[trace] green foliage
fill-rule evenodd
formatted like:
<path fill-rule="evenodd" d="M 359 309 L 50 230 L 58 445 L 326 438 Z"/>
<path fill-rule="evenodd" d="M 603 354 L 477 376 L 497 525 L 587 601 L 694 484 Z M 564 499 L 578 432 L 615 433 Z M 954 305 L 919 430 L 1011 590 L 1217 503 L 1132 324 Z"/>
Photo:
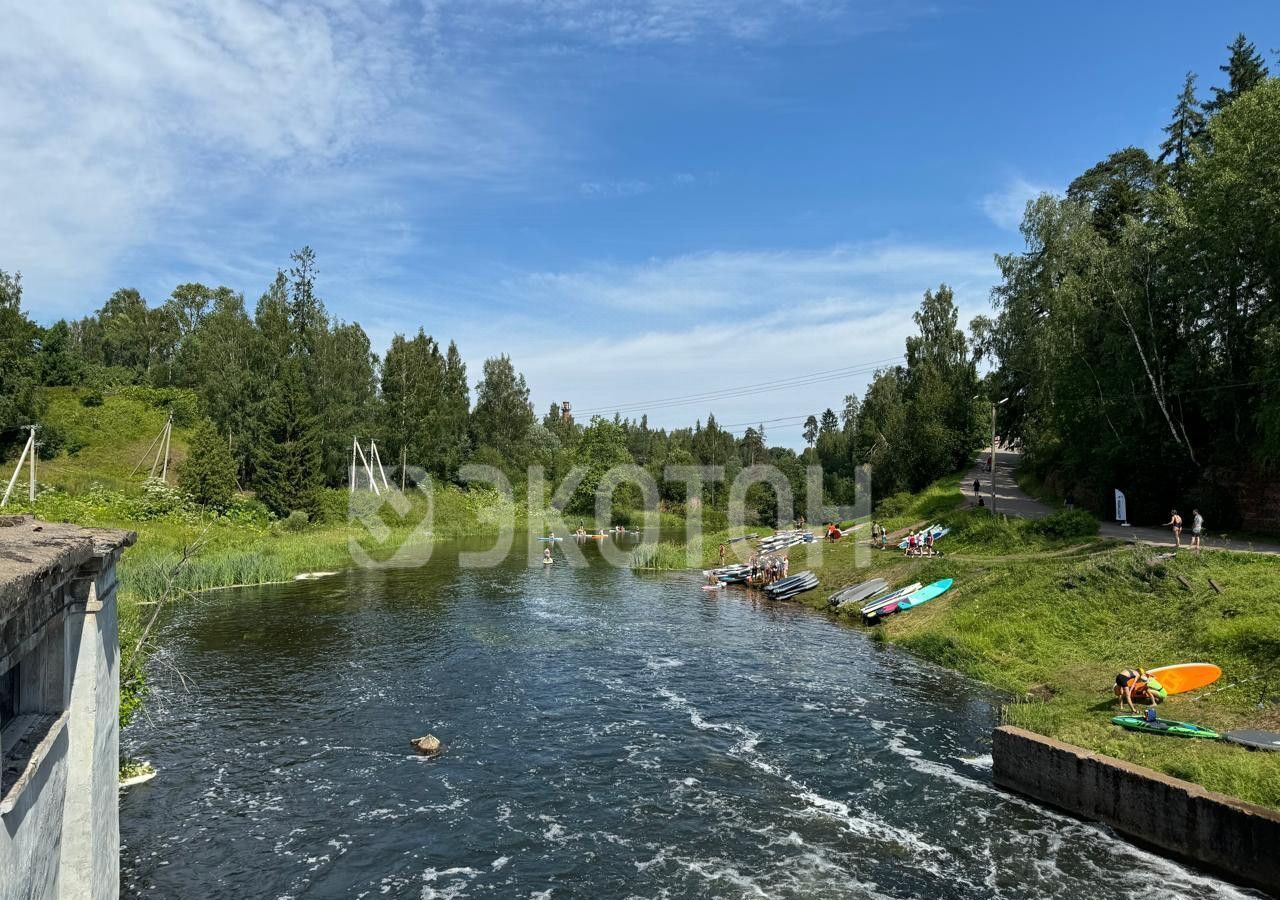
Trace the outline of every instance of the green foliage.
<path fill-rule="evenodd" d="M 1089 512 L 1079 509 L 1060 509 L 1046 517 L 1033 523 L 1033 527 L 1036 532 L 1050 538 L 1065 539 L 1097 536 L 1099 529 L 1099 523 Z"/>
<path fill-rule="evenodd" d="M 482 379 L 477 386 L 476 404 L 471 416 L 471 431 L 475 445 L 493 448 L 514 469 L 523 469 L 529 454 L 528 435 L 535 422 L 534 412 L 529 400 L 529 389 L 523 376 L 516 372 L 509 358 L 503 355 L 484 361 Z"/>
<path fill-rule="evenodd" d="M 301 510 L 293 510 L 281 522 L 281 527 L 286 531 L 292 533 L 299 533 L 306 530 L 310 523 L 310 518 L 308 514 Z"/>
<path fill-rule="evenodd" d="M 218 433 L 212 422 L 206 419 L 200 422 L 191 435 L 187 458 L 178 466 L 178 484 L 198 504 L 222 511 L 228 507 L 237 489 L 236 466 L 226 439 Z"/>
<path fill-rule="evenodd" d="M 253 487 L 259 499 L 277 515 L 283 516 L 295 510 L 316 512 L 322 477 L 320 467 L 321 457 L 315 417 L 298 362 L 291 359 L 285 361 L 269 390 L 261 416 L 262 440 L 255 446 Z"/>

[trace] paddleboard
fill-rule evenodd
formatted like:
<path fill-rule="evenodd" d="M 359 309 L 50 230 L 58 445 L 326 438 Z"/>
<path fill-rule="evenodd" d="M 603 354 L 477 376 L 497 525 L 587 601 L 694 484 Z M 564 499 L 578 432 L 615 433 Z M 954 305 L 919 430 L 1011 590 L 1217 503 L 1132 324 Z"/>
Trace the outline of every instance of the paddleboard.
<path fill-rule="evenodd" d="M 561 541 L 564 539 L 561 537 L 539 537 L 537 540 L 544 542 L 554 542 Z"/>
<path fill-rule="evenodd" d="M 708 591 L 715 591 L 726 588 L 724 583 L 720 583 L 715 585 L 703 585 L 701 590 Z"/>
<path fill-rule="evenodd" d="M 544 566 L 547 565 L 551 565 L 554 561 L 550 559 L 542 559 L 544 560 L 542 562 Z"/>
<path fill-rule="evenodd" d="M 887 587 L 887 582 L 883 579 L 872 579 L 857 585 L 845 588 L 832 595 L 829 599 L 830 605 L 835 605 L 858 602 L 883 590 Z"/>
<path fill-rule="evenodd" d="M 1216 731 L 1188 722 L 1180 722 L 1162 719 L 1157 719 L 1153 722 L 1149 722 L 1142 716 L 1113 716 L 1112 722 L 1126 729 L 1173 736 L 1202 738 L 1215 740 L 1221 737 Z"/>
<path fill-rule="evenodd" d="M 1239 730 L 1227 732 L 1223 736 L 1227 741 L 1241 745 L 1253 750 L 1280 751 L 1280 733 L 1252 730 Z"/>
<path fill-rule="evenodd" d="M 922 588 L 923 583 L 917 582 L 883 596 L 872 600 L 860 610 L 863 615 L 873 615 L 878 610 L 883 607 L 896 604 L 907 596 Z"/>
<path fill-rule="evenodd" d="M 1223 674 L 1217 665 L 1206 663 L 1185 663 L 1150 669 L 1149 673 L 1157 679 L 1170 695 L 1188 692 L 1204 687 L 1216 681 Z"/>
<path fill-rule="evenodd" d="M 943 579 L 932 583 L 909 595 L 897 604 L 899 610 L 903 611 L 914 608 L 946 592 L 953 584 L 953 579 Z"/>

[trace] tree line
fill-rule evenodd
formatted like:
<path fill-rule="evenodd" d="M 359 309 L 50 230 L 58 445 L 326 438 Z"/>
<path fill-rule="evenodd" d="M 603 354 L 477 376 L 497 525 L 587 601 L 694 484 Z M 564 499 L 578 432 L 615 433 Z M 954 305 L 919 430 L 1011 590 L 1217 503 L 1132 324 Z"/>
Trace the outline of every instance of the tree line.
<path fill-rule="evenodd" d="M 999 433 L 1022 446 L 1026 469 L 1052 491 L 1104 512 L 1114 487 L 1126 490 L 1135 519 L 1158 517 L 1177 499 L 1196 504 L 1224 528 L 1240 521 L 1244 486 L 1267 480 L 1280 458 L 1280 91 L 1254 45 L 1240 35 L 1221 68 L 1226 83 L 1201 101 L 1193 72 L 1186 75 L 1157 157 L 1132 145 L 1114 152 L 1072 181 L 1063 196 L 1043 195 L 1029 204 L 1021 227 L 1025 248 L 997 258 L 1001 279 L 992 289 L 993 312 L 961 328 L 952 292 L 945 284 L 924 293 L 902 363 L 877 372 L 863 394 L 807 419 L 802 452 L 768 445 L 763 423 L 736 437 L 709 416 L 690 427 L 668 430 L 616 415 L 579 424 L 554 404 L 538 418 L 525 379 L 506 355 L 485 360 L 473 399 L 459 349 L 424 332 L 396 335 L 380 359 L 360 325 L 331 317 L 317 293 L 315 253 L 301 248 L 249 311 L 242 293 L 186 283 L 154 307 L 132 288 L 116 291 L 94 315 L 41 328 L 24 315 L 20 277 L 0 272 L 0 451 L 22 439 L 17 426 L 40 417 L 40 386 L 145 384 L 194 390 L 206 420 L 192 438 L 192 458 L 210 460 L 209 483 L 251 489 L 276 513 L 314 509 L 318 490 L 345 485 L 352 436 L 377 437 L 386 462 L 407 461 L 435 479 L 454 482 L 469 461 L 497 466 L 520 484 L 528 464 L 542 465 L 552 482 L 581 466 L 588 474 L 567 505 L 588 512 L 598 479 L 617 463 L 642 466 L 656 478 L 661 499 L 674 509 L 692 502 L 682 481 L 662 477 L 668 466 L 720 466 L 726 477 L 695 498 L 709 510 L 724 509 L 730 480 L 744 467 L 767 462 L 781 469 L 803 509 L 808 465 L 821 464 L 827 501 L 852 503 L 859 466 L 872 466 L 876 497 L 916 489 L 965 466 L 986 439 L 992 405 L 999 401 Z M 773 490 L 758 486 L 747 503 L 762 521 L 778 514 Z"/>

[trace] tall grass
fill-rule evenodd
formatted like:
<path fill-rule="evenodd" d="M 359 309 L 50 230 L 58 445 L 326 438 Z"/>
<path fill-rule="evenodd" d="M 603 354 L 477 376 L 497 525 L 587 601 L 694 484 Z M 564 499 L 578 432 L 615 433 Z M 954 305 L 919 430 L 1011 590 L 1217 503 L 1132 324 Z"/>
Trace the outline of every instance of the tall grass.
<path fill-rule="evenodd" d="M 668 541 L 643 544 L 631 552 L 630 567 L 637 570 L 677 570 L 690 568 L 690 562 L 688 557 L 689 549 L 686 544 Z"/>

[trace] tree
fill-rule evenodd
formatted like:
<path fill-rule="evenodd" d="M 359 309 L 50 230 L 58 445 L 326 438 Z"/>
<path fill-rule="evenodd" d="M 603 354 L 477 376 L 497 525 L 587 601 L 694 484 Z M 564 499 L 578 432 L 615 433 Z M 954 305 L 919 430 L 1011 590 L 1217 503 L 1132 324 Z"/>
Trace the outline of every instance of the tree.
<path fill-rule="evenodd" d="M 206 418 L 199 422 L 191 435 L 187 457 L 180 465 L 178 471 L 178 485 L 198 503 L 219 510 L 225 510 L 229 505 L 237 488 L 236 473 L 236 463 L 228 446 L 228 442 L 218 431 L 213 422 Z"/>
<path fill-rule="evenodd" d="M 291 282 L 288 309 L 289 319 L 298 348 L 307 353 L 313 353 L 318 340 L 326 330 L 327 316 L 323 304 L 315 293 L 316 259 L 314 250 L 307 245 L 291 254 L 293 266 L 289 271 Z"/>
<path fill-rule="evenodd" d="M 838 428 L 839 422 L 835 412 L 828 407 L 822 414 L 820 419 L 818 432 L 819 436 L 835 431 Z"/>
<path fill-rule="evenodd" d="M 1228 47 L 1230 55 L 1227 63 L 1218 67 L 1228 78 L 1228 83 L 1226 88 L 1212 87 L 1213 98 L 1205 104 L 1205 111 L 1212 115 L 1222 112 L 1238 98 L 1267 80 L 1269 73 L 1263 57 L 1258 53 L 1254 44 L 1248 41 L 1244 33 L 1239 33 L 1233 42 Z"/>
<path fill-rule="evenodd" d="M 282 362 L 266 398 L 260 421 L 263 439 L 254 446 L 254 488 L 259 499 L 278 515 L 283 516 L 295 509 L 314 513 L 318 505 L 318 492 L 322 482 L 320 450 L 310 398 L 299 361 L 289 357 Z"/>
<path fill-rule="evenodd" d="M 526 438 L 536 419 L 529 398 L 530 392 L 523 375 L 516 373 L 509 357 L 504 355 L 486 360 L 483 365 L 483 378 L 477 386 L 476 404 L 471 416 L 471 430 L 476 446 L 488 446 L 497 450 L 511 466 L 523 467 L 528 453 Z"/>
<path fill-rule="evenodd" d="M 844 397 L 844 402 L 841 414 L 841 425 L 843 430 L 847 433 L 851 433 L 856 427 L 859 410 L 859 400 L 855 394 L 849 394 Z"/>
<path fill-rule="evenodd" d="M 1129 147 L 1111 154 L 1072 181 L 1066 192 L 1069 200 L 1085 204 L 1091 209 L 1094 227 L 1104 236 L 1113 241 L 1118 240 L 1122 226 L 1131 218 L 1144 219 L 1149 217 L 1155 189 L 1162 181 L 1162 167 L 1141 148 Z"/>
<path fill-rule="evenodd" d="M 585 468 L 587 472 L 565 507 L 571 512 L 588 514 L 595 511 L 595 494 L 606 473 L 616 466 L 629 465 L 634 462 L 626 447 L 625 435 L 621 427 L 610 420 L 596 416 L 583 431 L 574 453 L 574 463 Z"/>
<path fill-rule="evenodd" d="M 819 427 L 817 418 L 813 415 L 809 415 L 806 419 L 804 425 L 803 436 L 805 441 L 808 446 L 812 447 L 816 441 Z"/>
<path fill-rule="evenodd" d="M 1206 120 L 1195 94 L 1195 73 L 1189 72 L 1185 76 L 1184 86 L 1176 104 L 1171 122 L 1162 129 L 1168 136 L 1161 145 L 1161 152 L 1157 162 L 1170 165 L 1174 183 L 1178 184 L 1190 158 L 1192 149 L 1203 135 L 1206 125 Z"/>
<path fill-rule="evenodd" d="M 0 269 L 0 451 L 8 451 L 26 439 L 26 434 L 20 426 L 34 423 L 42 408 L 36 390 L 39 381 L 39 369 L 36 351 L 39 329 L 21 310 L 22 292 L 21 276 L 17 273 L 11 275 Z"/>

